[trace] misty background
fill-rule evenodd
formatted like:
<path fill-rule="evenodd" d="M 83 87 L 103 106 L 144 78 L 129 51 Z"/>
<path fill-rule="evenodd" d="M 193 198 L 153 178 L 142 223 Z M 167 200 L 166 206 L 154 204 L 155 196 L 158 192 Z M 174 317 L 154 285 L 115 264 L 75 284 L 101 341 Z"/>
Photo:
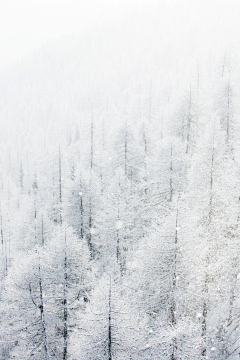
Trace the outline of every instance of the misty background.
<path fill-rule="evenodd" d="M 240 120 L 240 7 L 238 1 L 193 1 L 185 0 L 153 1 L 25 1 L 1 1 L 0 6 L 0 322 L 0 359 L 5 360 L 45 359 L 82 360 L 228 360 L 238 360 L 240 355 Z"/>

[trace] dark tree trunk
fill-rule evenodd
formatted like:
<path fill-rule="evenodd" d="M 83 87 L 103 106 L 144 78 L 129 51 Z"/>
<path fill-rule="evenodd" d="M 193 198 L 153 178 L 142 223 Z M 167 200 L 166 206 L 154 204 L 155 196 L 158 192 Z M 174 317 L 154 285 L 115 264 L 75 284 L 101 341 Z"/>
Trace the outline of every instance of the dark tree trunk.
<path fill-rule="evenodd" d="M 175 229 L 174 248 L 173 268 L 172 290 L 172 301 L 170 309 L 171 321 L 172 328 L 173 327 L 175 327 L 177 323 L 176 314 L 176 284 L 177 278 L 176 274 L 177 268 L 177 254 L 178 234 L 178 203 L 177 205 L 177 209 L 176 218 Z M 177 344 L 177 339 L 174 337 L 172 340 L 172 347 L 171 360 L 175 360 L 176 358 Z"/>
<path fill-rule="evenodd" d="M 110 279 L 109 296 L 109 306 L 108 313 L 109 317 L 108 318 L 108 360 L 112 360 L 112 319 L 111 298 L 111 277 Z"/>
<path fill-rule="evenodd" d="M 93 259 L 94 257 L 93 251 L 92 236 L 92 179 L 93 161 L 93 116 L 92 114 L 91 131 L 91 145 L 90 164 L 90 177 L 89 190 L 90 194 L 89 199 L 89 230 L 87 240 L 90 253 L 90 258 Z"/>
<path fill-rule="evenodd" d="M 62 224 L 62 170 L 61 157 L 61 153 L 60 144 L 59 147 L 59 203 L 60 219 L 60 224 Z"/>
<path fill-rule="evenodd" d="M 41 325 L 42 325 L 43 337 L 44 346 L 45 354 L 47 359 L 50 360 L 50 356 L 48 346 L 48 344 L 46 330 L 45 315 L 44 310 L 43 295 L 42 280 L 40 262 L 40 256 L 39 259 L 39 289 L 40 299 L 40 303 L 38 307 L 40 311 Z M 31 293 L 31 286 L 30 288 L 30 295 Z"/>
<path fill-rule="evenodd" d="M 63 355 L 63 360 L 66 360 L 67 358 L 68 338 L 68 323 L 67 325 L 68 319 L 67 299 L 67 283 L 68 279 L 67 272 L 67 259 L 66 232 L 65 233 L 65 247 L 64 266 L 64 288 L 63 307 L 63 338 L 64 342 Z"/>
<path fill-rule="evenodd" d="M 172 182 L 173 182 L 172 178 L 173 174 L 173 168 L 172 153 L 172 145 L 171 147 L 170 162 L 170 185 L 169 183 L 170 187 L 170 194 L 169 201 L 172 202 L 173 192 L 173 186 Z"/>

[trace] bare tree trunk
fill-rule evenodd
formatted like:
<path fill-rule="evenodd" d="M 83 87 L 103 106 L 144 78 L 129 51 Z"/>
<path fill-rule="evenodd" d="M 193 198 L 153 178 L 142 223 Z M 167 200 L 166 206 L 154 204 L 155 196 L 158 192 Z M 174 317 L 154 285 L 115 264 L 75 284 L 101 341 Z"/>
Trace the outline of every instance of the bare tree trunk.
<path fill-rule="evenodd" d="M 171 149 L 170 162 L 170 184 L 169 182 L 170 188 L 170 194 L 169 201 L 172 202 L 173 192 L 172 180 L 173 170 L 172 154 L 172 147 L 171 145 Z"/>
<path fill-rule="evenodd" d="M 42 227 L 41 231 L 42 239 L 42 246 L 44 246 L 44 241 L 45 243 L 44 238 L 44 228 L 43 217 L 43 213 L 42 215 Z"/>
<path fill-rule="evenodd" d="M 145 127 L 143 123 L 144 128 L 143 129 L 143 133 L 144 149 L 144 163 L 145 177 L 145 181 L 146 183 L 144 191 L 145 191 L 145 194 L 147 194 L 147 183 L 148 179 L 147 172 L 147 142 L 146 138 Z"/>
<path fill-rule="evenodd" d="M 44 308 L 43 297 L 42 280 L 40 262 L 40 256 L 39 258 L 39 262 L 38 266 L 39 270 L 39 287 L 40 299 L 40 303 L 38 307 L 40 311 L 41 325 L 42 325 L 43 337 L 44 347 L 46 358 L 49 360 L 51 359 L 49 351 L 47 338 L 46 329 L 45 317 Z M 30 295 L 31 293 L 31 286 L 30 288 Z M 38 255 L 39 257 L 39 254 Z"/>
<path fill-rule="evenodd" d="M 62 170 L 61 166 L 62 168 L 61 161 L 61 153 L 60 144 L 59 147 L 59 203 L 60 219 L 60 224 L 62 224 Z"/>
<path fill-rule="evenodd" d="M 213 186 L 213 174 L 214 158 L 215 153 L 214 144 L 214 139 L 213 137 L 212 153 L 211 164 L 210 181 L 210 193 L 209 210 L 209 224 L 210 224 L 212 217 L 212 200 L 213 196 L 212 192 Z"/>
<path fill-rule="evenodd" d="M 237 278 L 236 274 L 234 277 L 234 279 L 232 279 L 230 294 L 229 299 L 229 313 L 227 321 L 227 326 L 231 326 L 233 322 L 233 311 L 234 307 L 233 306 L 235 298 L 235 289 Z M 237 260 L 233 265 L 234 267 L 237 266 Z"/>
<path fill-rule="evenodd" d="M 109 295 L 109 300 L 108 317 L 108 360 L 112 360 L 112 310 L 111 305 L 112 307 L 111 300 L 111 276 L 110 278 Z"/>
<path fill-rule="evenodd" d="M 206 357 L 207 347 L 207 342 L 206 344 L 207 336 L 207 323 L 208 305 L 207 300 L 205 299 L 203 304 L 202 323 L 202 335 L 203 345 L 204 343 L 201 355 L 204 357 Z M 208 293 L 208 289 L 209 277 L 207 272 L 205 278 L 205 282 L 204 291 L 206 297 Z"/>
<path fill-rule="evenodd" d="M 205 359 L 207 351 L 207 346 L 206 342 L 207 338 L 207 325 L 208 305 L 207 298 L 209 282 L 208 266 L 209 264 L 209 254 L 206 258 L 206 271 L 204 287 L 204 291 L 205 297 L 203 305 L 202 322 L 202 337 L 204 346 L 203 347 L 202 351 L 202 355 Z M 209 211 L 209 222 L 208 224 L 209 226 L 212 220 L 212 205 L 213 195 L 212 191 L 213 187 L 213 175 L 214 157 L 215 153 L 214 148 L 214 138 L 213 136 L 212 154 L 211 161 L 210 182 L 210 190 Z"/>
<path fill-rule="evenodd" d="M 117 225 L 117 252 L 116 250 L 117 263 L 119 263 L 120 259 L 120 246 L 119 233 L 118 224 Z M 117 221 L 119 222 L 120 221 L 119 212 L 119 198 L 118 201 L 118 214 Z"/>
<path fill-rule="evenodd" d="M 63 307 L 64 305 L 63 312 L 63 338 L 64 342 L 63 355 L 63 360 L 65 360 L 67 359 L 68 339 L 68 327 L 67 323 L 68 319 L 67 298 L 67 283 L 68 279 L 67 272 L 67 255 L 66 236 L 66 229 L 65 231 L 65 247 L 64 266 L 64 288 Z"/>
<path fill-rule="evenodd" d="M 82 239 L 83 237 L 83 206 L 82 193 L 80 193 L 80 235 Z"/>
<path fill-rule="evenodd" d="M 177 277 L 176 273 L 177 269 L 177 254 L 178 234 L 178 211 L 179 213 L 178 207 L 178 203 L 177 205 L 177 209 L 176 218 L 175 229 L 174 248 L 173 270 L 172 289 L 172 300 L 170 309 L 171 319 L 171 323 L 172 327 L 175 327 L 177 323 L 176 314 L 176 285 Z M 176 359 L 177 345 L 177 340 L 175 336 L 172 340 L 172 347 L 171 360 L 175 360 Z"/>
<path fill-rule="evenodd" d="M 90 253 L 90 258 L 93 259 L 94 257 L 93 251 L 92 236 L 92 179 L 93 161 L 93 116 L 92 114 L 91 131 L 91 146 L 90 165 L 90 180 L 89 189 L 90 193 L 89 200 L 89 231 L 87 241 L 88 239 L 88 245 Z"/>

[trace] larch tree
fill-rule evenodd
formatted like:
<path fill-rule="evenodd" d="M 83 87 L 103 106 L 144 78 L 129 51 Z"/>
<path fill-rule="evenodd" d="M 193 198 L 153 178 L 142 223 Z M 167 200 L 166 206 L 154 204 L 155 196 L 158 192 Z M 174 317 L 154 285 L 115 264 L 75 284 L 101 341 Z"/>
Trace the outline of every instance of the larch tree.
<path fill-rule="evenodd" d="M 91 278 L 89 264 L 89 254 L 86 243 L 75 235 L 69 227 L 65 230 L 61 227 L 52 234 L 51 239 L 47 241 L 43 247 L 37 247 L 15 262 L 4 285 L 3 305 L 9 305 L 1 308 L 2 317 L 9 330 L 7 338 L 3 336 L 3 352 L 8 352 L 8 358 L 24 358 L 24 353 L 37 359 L 68 359 L 68 345 L 70 334 L 75 325 L 74 314 L 84 307 L 84 300 L 91 286 Z"/>

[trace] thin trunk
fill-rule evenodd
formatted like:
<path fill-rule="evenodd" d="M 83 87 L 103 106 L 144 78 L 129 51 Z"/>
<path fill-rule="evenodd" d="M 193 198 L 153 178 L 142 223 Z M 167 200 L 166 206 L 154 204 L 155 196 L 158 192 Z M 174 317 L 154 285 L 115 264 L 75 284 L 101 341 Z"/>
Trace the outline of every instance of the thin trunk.
<path fill-rule="evenodd" d="M 145 194 L 147 194 L 147 183 L 148 179 L 147 174 L 147 143 L 145 131 L 145 127 L 144 127 L 143 128 L 143 133 L 144 149 L 144 162 L 145 178 L 145 183 L 146 181 L 145 188 Z M 144 125 L 143 123 L 143 127 Z"/>
<path fill-rule="evenodd" d="M 83 207 L 82 194 L 80 194 L 80 216 L 81 218 L 80 231 L 81 238 L 83 238 Z"/>
<path fill-rule="evenodd" d="M 177 205 L 177 209 L 176 218 L 175 229 L 174 248 L 174 253 L 173 268 L 173 272 L 172 291 L 172 302 L 170 310 L 171 316 L 171 323 L 172 327 L 175 327 L 177 322 L 176 315 L 176 282 L 177 278 L 176 274 L 177 268 L 177 254 L 178 234 L 178 211 L 179 213 L 178 207 L 178 203 Z M 173 337 L 172 342 L 172 347 L 171 360 L 175 360 L 176 359 L 177 345 L 177 341 L 176 337 Z"/>
<path fill-rule="evenodd" d="M 88 241 L 88 245 L 90 252 L 90 258 L 93 259 L 93 254 L 92 235 L 92 179 L 93 161 L 93 116 L 92 114 L 91 131 L 91 146 L 90 165 L 90 182 L 89 186 L 90 190 L 89 203 L 89 228 Z"/>
<path fill-rule="evenodd" d="M 116 252 L 117 262 L 118 264 L 120 259 L 120 255 L 119 240 L 119 230 L 117 225 L 117 250 Z M 119 218 L 120 220 L 119 215 L 119 197 L 118 200 L 118 215 L 117 219 L 118 223 L 120 221 Z"/>
<path fill-rule="evenodd" d="M 60 144 L 59 147 L 59 204 L 60 210 L 59 208 L 60 212 L 60 224 L 62 224 L 62 170 L 61 166 L 62 168 L 61 159 L 61 153 Z"/>
<path fill-rule="evenodd" d="M 112 360 L 112 319 L 111 298 L 111 276 L 110 279 L 109 296 L 109 301 L 108 318 L 108 360 Z"/>
<path fill-rule="evenodd" d="M 90 166 L 91 171 L 93 168 L 93 116 L 92 114 L 91 129 L 91 151 Z"/>
<path fill-rule="evenodd" d="M 42 281 L 40 263 L 40 257 L 39 259 L 39 283 L 40 301 L 40 305 L 38 306 L 40 311 L 41 325 L 42 325 L 43 335 L 44 348 L 46 356 L 47 359 L 50 360 L 50 358 L 51 358 L 49 353 L 47 337 L 46 330 L 45 316 L 44 309 L 43 296 Z M 31 287 L 30 289 L 30 295 L 31 293 Z"/>
<path fill-rule="evenodd" d="M 215 152 L 214 143 L 214 139 L 213 137 L 212 153 L 211 164 L 210 181 L 210 193 L 209 210 L 209 223 L 210 225 L 212 214 L 212 205 L 213 195 L 212 191 L 213 187 L 213 172 L 214 160 Z"/>
<path fill-rule="evenodd" d="M 7 237 L 5 236 L 4 248 L 5 252 L 5 275 L 7 275 L 9 266 L 10 249 L 10 226 L 9 217 L 9 213 L 7 213 L 7 227 L 8 231 L 7 229 L 8 235 L 8 240 L 7 242 Z M 8 252 L 8 248 L 9 250 L 9 255 Z M 7 244 L 8 242 L 8 246 L 7 248 Z"/>
<path fill-rule="evenodd" d="M 92 198 L 90 193 L 89 202 L 89 228 L 88 241 L 88 245 L 90 252 L 90 258 L 93 259 L 93 254 L 92 237 Z"/>
<path fill-rule="evenodd" d="M 52 196 L 54 200 L 54 206 L 53 210 L 54 222 L 57 223 L 58 221 L 58 210 L 59 204 L 56 196 L 55 185 L 55 179 L 53 174 L 52 179 L 52 187 L 53 191 L 52 192 Z"/>
<path fill-rule="evenodd" d="M 204 346 L 203 347 L 202 352 L 202 356 L 205 357 L 206 357 L 207 347 L 206 339 L 207 335 L 207 323 L 208 305 L 207 301 L 205 298 L 203 305 L 202 324 L 202 338 Z M 207 272 L 206 272 L 204 289 L 205 297 L 207 297 L 208 291 L 209 277 Z M 208 260 L 207 262 L 207 267 L 208 265 Z"/>
<path fill-rule="evenodd" d="M 63 335 L 64 344 L 63 353 L 63 360 L 66 360 L 67 358 L 68 340 L 68 328 L 67 324 L 68 318 L 67 299 L 67 283 L 68 279 L 67 272 L 67 257 L 66 238 L 66 230 L 65 233 L 65 247 L 64 266 L 64 294 L 63 303 L 64 309 L 63 320 L 64 318 Z"/>
<path fill-rule="evenodd" d="M 233 307 L 234 297 L 235 299 L 234 292 L 234 287 L 231 288 L 229 303 L 229 314 L 227 322 L 227 326 L 230 326 L 232 323 L 232 317 Z"/>
<path fill-rule="evenodd" d="M 44 246 L 44 228 L 43 217 L 43 213 L 42 216 L 42 229 L 41 233 L 42 237 L 42 246 Z"/>
<path fill-rule="evenodd" d="M 172 154 L 172 147 L 171 145 L 171 149 L 170 162 L 170 185 L 169 183 L 170 187 L 170 196 L 169 201 L 172 202 L 173 192 L 172 180 L 173 170 Z"/>
<path fill-rule="evenodd" d="M 83 230 L 83 194 L 81 190 L 79 193 L 80 199 L 80 236 L 83 240 L 84 231 Z M 80 175 L 80 189 L 82 190 L 82 179 Z"/>
<path fill-rule="evenodd" d="M 117 263 L 119 264 L 120 270 L 121 275 L 123 275 L 124 271 L 124 248 L 122 242 L 120 245 L 120 238 L 118 224 L 117 222 L 117 250 L 116 248 Z M 120 205 L 119 194 L 118 197 L 118 213 L 117 220 L 119 223 L 120 219 Z M 119 177 L 119 182 L 118 184 L 120 192 L 121 192 L 120 183 L 120 174 Z"/>
<path fill-rule="evenodd" d="M 101 195 L 103 195 L 104 186 L 103 179 L 104 178 L 103 173 L 103 163 L 102 158 L 104 157 L 105 147 L 105 124 L 103 119 L 103 127 L 102 134 L 103 132 L 102 139 L 102 153 L 101 160 L 100 171 L 101 187 Z"/>
<path fill-rule="evenodd" d="M 207 351 L 207 346 L 206 342 L 207 338 L 207 321 L 208 309 L 207 294 L 208 296 L 209 278 L 208 270 L 209 262 L 209 256 L 207 256 L 206 261 L 206 272 L 204 286 L 204 291 L 205 297 L 203 305 L 202 324 L 202 337 L 204 346 L 203 347 L 202 351 L 202 355 L 205 359 Z M 209 226 L 212 220 L 212 205 L 213 195 L 212 191 L 213 187 L 213 176 L 214 156 L 214 136 L 213 138 L 212 155 L 211 162 L 210 183 L 210 191 L 209 212 Z"/>
<path fill-rule="evenodd" d="M 36 206 L 36 202 L 34 199 L 34 204 L 35 208 L 34 213 L 34 219 L 35 219 L 34 223 L 34 227 L 35 241 L 35 245 L 37 242 L 37 228 L 36 224 L 37 212 Z"/>

